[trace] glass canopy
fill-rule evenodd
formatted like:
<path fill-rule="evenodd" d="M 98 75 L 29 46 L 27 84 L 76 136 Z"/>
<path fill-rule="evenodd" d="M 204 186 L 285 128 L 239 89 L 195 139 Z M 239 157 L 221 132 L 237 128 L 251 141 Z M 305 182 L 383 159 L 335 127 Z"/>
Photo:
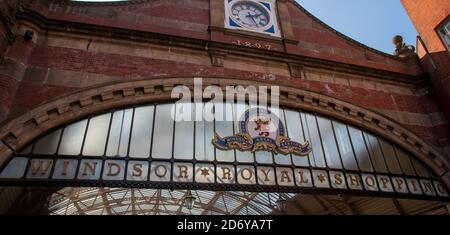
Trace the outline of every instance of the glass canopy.
<path fill-rule="evenodd" d="M 254 121 L 229 118 L 227 116 L 244 117 L 253 107 L 268 108 L 244 103 L 176 103 L 151 104 L 115 110 L 86 118 L 58 128 L 38 139 L 12 157 L 0 173 L 0 184 L 27 183 L 66 186 L 153 188 L 153 190 L 142 190 L 138 192 L 168 192 L 155 190 L 163 188 L 260 192 L 302 192 L 306 189 L 324 193 L 347 192 L 357 193 L 366 192 L 382 194 L 401 194 L 406 197 L 417 196 L 448 198 L 447 188 L 425 165 L 403 149 L 387 140 L 370 132 L 341 121 L 310 112 L 285 108 L 270 108 L 284 134 L 277 133 L 273 141 L 280 136 L 296 143 L 309 143 L 312 150 L 304 156 L 267 150 L 249 151 L 219 148 L 213 143 L 217 136 L 237 139 L 242 132 L 242 126 L 260 119 L 260 114 Z M 173 110 L 190 110 L 189 114 L 195 116 L 198 105 L 204 112 L 211 104 L 215 112 L 222 114 L 211 119 L 176 121 L 171 114 Z"/>
<path fill-rule="evenodd" d="M 277 206 L 276 202 L 279 198 L 280 194 L 276 193 L 234 192 L 230 191 L 224 192 L 219 192 L 196 190 L 192 191 L 192 195 L 196 198 L 190 211 L 185 205 L 185 201 L 187 190 L 146 189 L 101 188 L 65 188 L 53 194 L 50 198 L 49 208 L 50 214 L 59 215 L 75 215 L 79 214 L 94 215 L 173 215 L 177 214 L 210 215 L 262 215 L 271 213 Z M 294 196 L 294 194 L 283 194 L 282 197 L 287 200 Z"/>

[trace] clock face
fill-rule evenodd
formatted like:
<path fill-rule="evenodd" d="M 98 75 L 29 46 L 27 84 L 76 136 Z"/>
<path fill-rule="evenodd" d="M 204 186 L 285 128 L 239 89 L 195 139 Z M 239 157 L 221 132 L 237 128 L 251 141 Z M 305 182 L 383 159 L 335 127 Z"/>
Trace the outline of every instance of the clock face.
<path fill-rule="evenodd" d="M 225 22 L 224 26 L 229 29 L 237 29 L 270 35 L 271 36 L 280 37 L 281 33 L 277 23 L 276 0 L 224 0 L 225 8 Z"/>
<path fill-rule="evenodd" d="M 255 30 L 265 30 L 270 24 L 270 14 L 263 6 L 251 1 L 239 1 L 232 5 L 230 10 L 231 12 L 231 16 L 237 23 L 243 27 L 248 28 Z"/>

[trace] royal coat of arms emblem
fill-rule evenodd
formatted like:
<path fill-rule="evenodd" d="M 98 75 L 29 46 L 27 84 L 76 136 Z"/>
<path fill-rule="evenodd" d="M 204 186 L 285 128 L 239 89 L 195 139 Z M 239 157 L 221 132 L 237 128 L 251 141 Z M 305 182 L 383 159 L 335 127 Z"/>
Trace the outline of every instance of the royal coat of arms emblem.
<path fill-rule="evenodd" d="M 231 150 L 236 149 L 242 151 L 269 151 L 275 153 L 280 153 L 286 155 L 291 153 L 300 156 L 307 156 L 311 151 L 309 140 L 302 144 L 291 140 L 287 135 L 284 125 L 277 116 L 269 110 L 261 108 L 254 108 L 246 111 L 239 120 L 239 131 L 235 136 L 220 137 L 216 132 L 212 141 L 214 146 L 222 150 Z"/>

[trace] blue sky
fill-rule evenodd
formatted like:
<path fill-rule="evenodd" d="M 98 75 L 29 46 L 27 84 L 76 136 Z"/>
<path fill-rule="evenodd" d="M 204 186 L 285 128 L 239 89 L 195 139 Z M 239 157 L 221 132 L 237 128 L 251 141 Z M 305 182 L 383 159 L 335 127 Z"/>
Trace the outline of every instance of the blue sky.
<path fill-rule="evenodd" d="M 395 50 L 391 40 L 393 36 L 398 34 L 403 37 L 405 43 L 415 46 L 415 42 L 417 33 L 407 14 L 399 0 L 295 0 L 303 7 L 315 16 L 336 30 L 372 48 L 391 54 Z"/>

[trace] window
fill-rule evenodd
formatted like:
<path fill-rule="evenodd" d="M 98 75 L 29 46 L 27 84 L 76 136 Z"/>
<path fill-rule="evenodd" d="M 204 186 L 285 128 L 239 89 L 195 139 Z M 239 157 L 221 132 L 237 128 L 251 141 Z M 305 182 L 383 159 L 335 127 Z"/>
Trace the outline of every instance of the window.
<path fill-rule="evenodd" d="M 450 18 L 446 20 L 443 25 L 438 28 L 438 32 L 442 40 L 446 46 L 448 51 L 450 51 Z"/>

